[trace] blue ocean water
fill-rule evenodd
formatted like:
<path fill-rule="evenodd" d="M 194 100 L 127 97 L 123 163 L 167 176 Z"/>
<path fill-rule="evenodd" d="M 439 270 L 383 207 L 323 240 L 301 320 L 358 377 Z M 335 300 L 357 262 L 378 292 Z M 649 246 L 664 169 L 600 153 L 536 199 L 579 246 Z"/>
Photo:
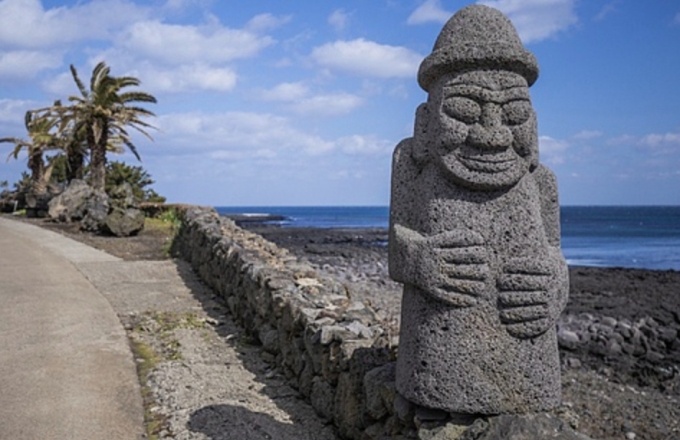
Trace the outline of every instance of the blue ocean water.
<path fill-rule="evenodd" d="M 680 270 L 680 206 L 615 207 L 611 206 L 567 206 L 561 208 L 562 248 L 565 257 L 570 265 L 635 268 L 665 270 L 669 269 Z M 286 227 L 310 227 L 333 228 L 369 227 L 388 228 L 389 207 L 381 206 L 365 207 L 217 207 L 218 212 L 225 214 L 259 213 L 284 216 L 285 220 L 276 223 Z"/>
<path fill-rule="evenodd" d="M 680 270 L 680 206 L 617 207 L 580 207 L 573 206 L 561 208 L 562 250 L 568 262 L 573 265 L 654 269 L 669 269 Z"/>
<path fill-rule="evenodd" d="M 327 206 L 325 207 L 215 207 L 219 214 L 251 214 L 256 215 L 263 214 L 279 216 L 284 216 L 286 220 L 274 222 L 286 227 L 309 227 L 332 228 L 388 228 L 389 208 L 385 206 L 361 206 L 357 207 Z"/>

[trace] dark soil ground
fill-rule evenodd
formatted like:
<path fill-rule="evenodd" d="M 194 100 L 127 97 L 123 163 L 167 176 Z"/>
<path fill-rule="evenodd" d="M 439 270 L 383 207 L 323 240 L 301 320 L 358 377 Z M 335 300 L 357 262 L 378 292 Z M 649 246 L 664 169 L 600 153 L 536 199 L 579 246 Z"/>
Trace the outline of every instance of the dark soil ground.
<path fill-rule="evenodd" d="M 48 221 L 41 219 L 30 219 L 23 217 L 13 217 L 60 233 L 80 242 L 101 250 L 125 260 L 161 260 L 170 258 L 169 252 L 170 240 L 170 225 L 164 225 L 160 222 L 147 222 L 144 228 L 137 236 L 122 238 L 110 235 L 102 235 L 81 231 L 78 223 L 60 223 Z"/>
<path fill-rule="evenodd" d="M 559 411 L 585 434 L 597 439 L 680 440 L 680 359 L 676 357 L 680 349 L 680 333 L 668 343 L 667 356 L 652 358 L 621 353 L 613 354 L 587 348 L 560 348 L 563 365 L 563 406 Z M 386 259 L 386 231 L 378 229 L 364 230 L 292 229 L 250 224 L 248 228 L 315 265 L 320 272 L 338 278 L 348 285 L 356 299 L 370 304 L 386 320 L 398 327 L 400 286 L 388 279 Z M 571 267 L 570 272 L 570 300 L 564 313 L 576 316 L 610 317 L 634 322 L 651 317 L 658 325 L 680 329 L 680 272 L 601 268 Z M 154 260 L 168 258 L 169 230 L 151 225 L 135 237 L 119 238 L 80 232 L 76 226 L 51 223 L 40 220 L 23 219 L 53 230 L 127 260 Z"/>

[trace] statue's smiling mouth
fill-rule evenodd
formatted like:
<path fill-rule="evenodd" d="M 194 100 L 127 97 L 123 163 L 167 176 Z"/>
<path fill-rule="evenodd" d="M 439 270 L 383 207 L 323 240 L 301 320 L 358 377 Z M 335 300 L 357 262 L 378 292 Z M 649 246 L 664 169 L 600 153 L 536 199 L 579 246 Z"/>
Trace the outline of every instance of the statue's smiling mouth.
<path fill-rule="evenodd" d="M 458 160 L 467 168 L 474 171 L 489 173 L 499 173 L 504 172 L 513 167 L 518 157 L 506 154 L 480 154 L 478 155 L 458 155 Z"/>

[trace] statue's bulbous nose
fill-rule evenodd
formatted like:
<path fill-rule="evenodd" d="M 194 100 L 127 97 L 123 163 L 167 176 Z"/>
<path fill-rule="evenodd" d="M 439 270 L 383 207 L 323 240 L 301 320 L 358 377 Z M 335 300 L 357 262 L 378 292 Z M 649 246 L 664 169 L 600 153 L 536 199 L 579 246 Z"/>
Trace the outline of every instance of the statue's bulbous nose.
<path fill-rule="evenodd" d="M 508 127 L 503 124 L 503 118 L 502 109 L 500 105 L 493 103 L 486 103 L 482 108 L 482 113 L 479 121 L 470 128 L 467 141 L 470 145 L 482 149 L 488 149 L 495 150 L 508 148 L 512 145 L 513 139 L 512 133 Z"/>

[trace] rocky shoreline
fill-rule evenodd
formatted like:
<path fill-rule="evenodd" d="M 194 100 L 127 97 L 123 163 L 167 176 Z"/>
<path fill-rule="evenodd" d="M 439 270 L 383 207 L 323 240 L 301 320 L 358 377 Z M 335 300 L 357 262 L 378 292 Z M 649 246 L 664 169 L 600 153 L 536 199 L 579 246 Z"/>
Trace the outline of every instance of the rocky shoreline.
<path fill-rule="evenodd" d="M 574 406 L 575 413 L 593 438 L 601 438 L 680 439 L 679 408 L 680 392 L 680 272 L 614 268 L 570 267 L 570 300 L 558 324 L 558 336 L 563 366 L 565 402 Z M 394 343 L 398 343 L 401 286 L 389 279 L 387 268 L 387 231 L 383 229 L 346 229 L 290 228 L 247 222 L 241 226 L 287 249 L 299 258 L 307 261 L 321 274 L 335 278 L 345 285 L 353 300 L 361 301 L 373 308 L 393 335 Z M 589 402 L 582 401 L 578 394 L 600 390 L 600 396 Z M 589 390 L 584 390 L 578 382 L 589 383 Z M 615 401 L 610 400 L 619 392 L 625 393 Z M 627 393 L 637 393 L 637 398 L 631 398 Z M 625 401 L 629 407 L 620 407 Z M 606 424 L 602 418 L 610 419 Z"/>

